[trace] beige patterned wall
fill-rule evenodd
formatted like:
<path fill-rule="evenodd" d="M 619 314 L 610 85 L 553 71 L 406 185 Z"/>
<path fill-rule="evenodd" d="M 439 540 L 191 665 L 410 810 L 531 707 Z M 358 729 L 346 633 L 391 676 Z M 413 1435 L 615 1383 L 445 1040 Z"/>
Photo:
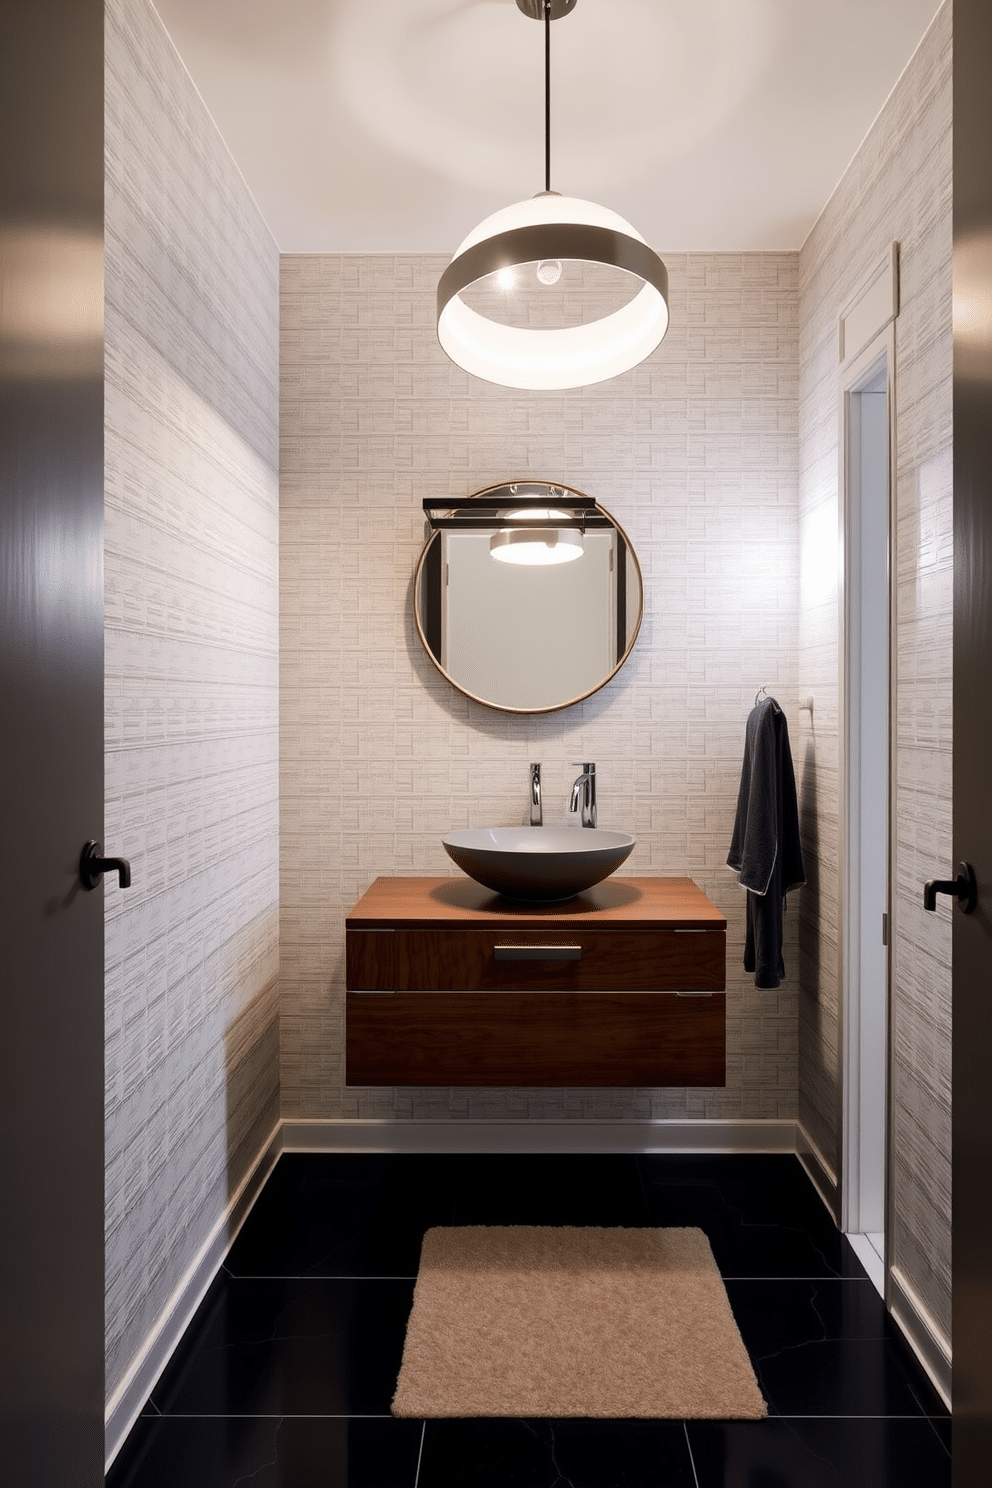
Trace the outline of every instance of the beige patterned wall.
<path fill-rule="evenodd" d="M 700 255 L 670 257 L 672 330 L 644 366 L 602 387 L 560 394 L 515 393 L 471 379 L 447 361 L 434 338 L 434 291 L 445 259 L 433 256 L 289 256 L 282 259 L 281 582 L 282 1111 L 285 1117 L 504 1118 L 795 1117 L 797 1109 L 798 913 L 788 916 L 787 983 L 759 992 L 742 969 L 743 896 L 725 863 L 736 802 L 745 719 L 762 684 L 779 697 L 797 729 L 798 523 L 798 262 L 796 254 Z M 524 821 L 528 760 L 543 760 L 548 818 L 562 816 L 577 759 L 597 761 L 601 824 L 632 828 L 639 842 L 625 872 L 693 875 L 729 917 L 728 1077 L 726 1090 L 347 1090 L 343 1071 L 344 916 L 376 875 L 454 872 L 438 841 L 447 828 Z M 570 482 L 603 502 L 627 528 L 647 582 L 644 626 L 632 659 L 613 683 L 582 705 L 556 714 L 523 718 L 494 712 L 455 693 L 423 656 L 411 618 L 410 583 L 423 538 L 422 497 L 470 492 L 499 479 L 528 472 Z"/>
<path fill-rule="evenodd" d="M 110 0 L 106 22 L 106 844 L 132 861 L 132 888 L 106 887 L 107 1391 L 111 1395 L 278 1119 L 278 598 L 278 253 L 258 211 L 151 7 L 139 0 Z"/>
<path fill-rule="evenodd" d="M 951 3 L 937 18 L 813 230 L 801 254 L 801 516 L 804 569 L 800 678 L 818 700 L 812 729 L 805 725 L 796 749 L 806 784 L 806 831 L 817 876 L 802 904 L 803 980 L 800 1008 L 800 1111 L 803 1125 L 835 1172 L 839 1164 L 838 1093 L 838 617 L 836 588 L 825 584 L 816 555 L 838 531 L 837 316 L 892 240 L 900 242 L 901 309 L 896 325 L 896 832 L 892 1029 L 892 1259 L 948 1334 L 950 1327 L 950 911 L 945 902 L 935 916 L 922 910 L 922 883 L 951 871 L 952 342 L 951 337 Z"/>

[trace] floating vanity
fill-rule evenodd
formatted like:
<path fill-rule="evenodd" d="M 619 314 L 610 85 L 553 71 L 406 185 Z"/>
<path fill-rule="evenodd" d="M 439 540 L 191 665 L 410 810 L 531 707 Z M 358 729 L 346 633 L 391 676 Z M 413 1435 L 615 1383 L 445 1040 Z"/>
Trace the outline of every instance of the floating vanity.
<path fill-rule="evenodd" d="M 722 1086 L 725 1081 L 726 919 L 690 878 L 610 878 L 570 899 L 553 904 L 511 901 L 468 879 L 444 877 L 384 877 L 376 880 L 346 919 L 346 1077 L 348 1085 L 535 1086 Z"/>

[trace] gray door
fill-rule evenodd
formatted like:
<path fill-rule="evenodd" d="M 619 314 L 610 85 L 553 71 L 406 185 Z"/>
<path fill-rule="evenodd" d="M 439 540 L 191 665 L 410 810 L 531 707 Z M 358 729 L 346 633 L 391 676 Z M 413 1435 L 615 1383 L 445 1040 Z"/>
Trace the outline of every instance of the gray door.
<path fill-rule="evenodd" d="M 0 6 L 0 524 L 0 820 L 0 1071 L 4 1141 L 0 1236 L 0 1430 L 3 1480 L 22 1488 L 73 1488 L 103 1482 L 103 893 L 81 889 L 76 866 L 85 840 L 103 836 L 103 10 L 101 0 L 26 0 Z"/>
<path fill-rule="evenodd" d="M 992 13 L 987 0 L 954 0 L 954 570 L 954 865 L 941 865 L 954 877 L 960 860 L 973 864 L 978 882 L 978 909 L 972 914 L 953 913 L 953 1308 L 954 1480 L 956 1488 L 977 1488 L 988 1483 L 992 1458 L 992 997 L 992 537 L 992 89 Z"/>

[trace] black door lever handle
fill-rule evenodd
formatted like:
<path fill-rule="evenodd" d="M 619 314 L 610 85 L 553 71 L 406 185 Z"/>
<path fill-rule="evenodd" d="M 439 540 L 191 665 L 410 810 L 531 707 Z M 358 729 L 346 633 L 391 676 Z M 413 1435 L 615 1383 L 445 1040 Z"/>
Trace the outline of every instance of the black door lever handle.
<path fill-rule="evenodd" d="M 79 874 L 84 888 L 91 890 L 95 888 L 100 878 L 105 872 L 117 871 L 119 886 L 124 889 L 131 886 L 130 862 L 122 857 L 106 858 L 102 856 L 102 847 L 96 840 L 90 840 L 84 846 L 80 855 Z"/>
<path fill-rule="evenodd" d="M 924 910 L 936 911 L 936 894 L 946 894 L 956 897 L 964 913 L 972 913 L 977 905 L 977 883 L 973 866 L 967 863 L 961 863 L 958 877 L 953 881 L 930 881 L 925 884 L 923 895 Z"/>

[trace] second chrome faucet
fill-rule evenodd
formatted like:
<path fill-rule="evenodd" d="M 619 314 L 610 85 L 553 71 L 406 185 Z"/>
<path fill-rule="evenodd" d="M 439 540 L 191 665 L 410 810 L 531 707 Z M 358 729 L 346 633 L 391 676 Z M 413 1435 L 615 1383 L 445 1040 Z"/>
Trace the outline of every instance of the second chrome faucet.
<path fill-rule="evenodd" d="M 572 785 L 569 809 L 573 813 L 581 808 L 581 827 L 595 828 L 597 824 L 596 783 L 596 765 L 591 762 L 574 762 L 582 772 Z M 541 764 L 533 761 L 530 765 L 529 784 L 529 825 L 534 827 L 543 825 L 543 810 L 541 788 Z"/>
<path fill-rule="evenodd" d="M 582 772 L 573 784 L 570 798 L 569 809 L 573 813 L 581 807 L 581 827 L 595 828 L 597 824 L 596 785 L 596 765 L 591 762 L 573 762 Z"/>

